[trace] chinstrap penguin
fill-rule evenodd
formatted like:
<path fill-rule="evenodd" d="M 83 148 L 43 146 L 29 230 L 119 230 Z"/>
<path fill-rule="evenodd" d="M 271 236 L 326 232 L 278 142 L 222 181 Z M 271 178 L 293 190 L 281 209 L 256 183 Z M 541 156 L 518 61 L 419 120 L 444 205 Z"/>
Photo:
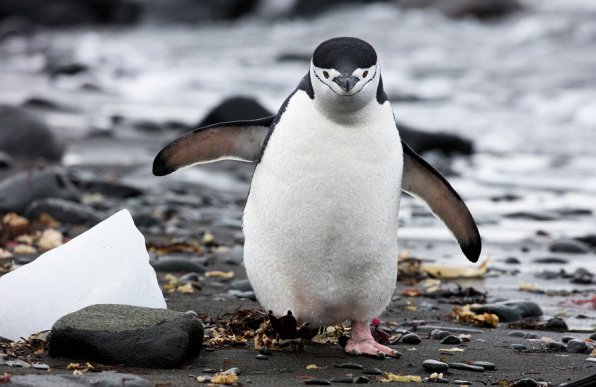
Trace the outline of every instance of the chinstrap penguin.
<path fill-rule="evenodd" d="M 168 174 L 182 167 L 225 159 L 257 162 L 243 217 L 243 229 L 245 236 L 244 261 L 249 279 L 262 306 L 279 316 L 290 310 L 296 318 L 316 326 L 351 320 L 351 337 L 344 348 L 347 353 L 377 356 L 396 355 L 396 351 L 373 340 L 368 321 L 382 313 L 390 300 L 396 285 L 398 214 L 401 190 L 421 198 L 452 232 L 469 261 L 477 262 L 482 244 L 475 222 L 463 201 L 444 178 L 401 140 L 391 107 L 383 88 L 377 54 L 371 45 L 361 39 L 344 37 L 327 40 L 315 48 L 309 71 L 275 115 L 263 119 L 215 124 L 185 134 L 164 148 L 155 158 L 152 171 L 159 176 Z"/>

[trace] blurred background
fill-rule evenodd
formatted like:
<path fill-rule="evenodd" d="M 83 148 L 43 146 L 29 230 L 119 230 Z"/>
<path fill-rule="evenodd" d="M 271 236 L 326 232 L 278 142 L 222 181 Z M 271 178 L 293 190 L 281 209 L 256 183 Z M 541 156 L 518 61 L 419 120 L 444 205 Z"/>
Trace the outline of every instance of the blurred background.
<path fill-rule="evenodd" d="M 327 0 L 217 0 L 0 0 L 0 211 L 12 211 L 32 217 L 44 211 L 59 219 L 64 236 L 75 236 L 79 229 L 65 225 L 91 223 L 123 207 L 129 208 L 149 241 L 152 235 L 190 236 L 212 231 L 223 246 L 242 249 L 240 219 L 253 165 L 224 163 L 189 169 L 160 180 L 151 175 L 152 158 L 165 143 L 198 124 L 274 113 L 308 70 L 311 53 L 320 42 L 335 36 L 357 36 L 371 43 L 379 54 L 385 88 L 407 140 L 447 177 L 466 200 L 479 225 L 485 246 L 482 259 L 490 259 L 492 274 L 482 285 L 504 299 L 520 290 L 519 282 L 532 283 L 550 315 L 566 309 L 570 324 L 586 327 L 596 323 L 593 307 L 571 302 L 573 297 L 587 299 L 594 295 L 596 232 L 596 2 L 589 0 Z M 404 198 L 401 212 L 400 247 L 423 259 L 462 265 L 466 262 L 446 229 L 416 200 Z M 6 236 L 2 252 L 27 262 L 29 255 L 12 251 Z M 212 110 L 230 97 L 236 97 L 224 112 Z M 47 197 L 59 197 L 67 202 L 48 202 Z M 515 280 L 499 280 L 499 276 L 516 276 Z M 53 165 L 51 173 L 39 167 Z"/>

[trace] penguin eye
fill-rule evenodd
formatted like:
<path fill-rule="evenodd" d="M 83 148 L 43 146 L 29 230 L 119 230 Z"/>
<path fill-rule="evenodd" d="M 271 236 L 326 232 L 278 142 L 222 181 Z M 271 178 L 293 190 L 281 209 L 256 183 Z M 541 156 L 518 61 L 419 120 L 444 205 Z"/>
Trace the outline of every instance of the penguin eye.
<path fill-rule="evenodd" d="M 323 75 L 327 80 L 329 77 L 329 73 L 327 71 L 323 71 Z"/>
<path fill-rule="evenodd" d="M 364 71 L 363 75 L 362 73 L 363 78 L 366 78 L 368 74 L 368 71 Z"/>

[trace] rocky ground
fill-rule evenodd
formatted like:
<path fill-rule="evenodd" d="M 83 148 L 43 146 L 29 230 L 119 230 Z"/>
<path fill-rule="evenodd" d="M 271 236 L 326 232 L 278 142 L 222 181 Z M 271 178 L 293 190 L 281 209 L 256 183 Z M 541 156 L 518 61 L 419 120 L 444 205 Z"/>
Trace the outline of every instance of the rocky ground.
<path fill-rule="evenodd" d="M 476 385 L 507 385 L 531 377 L 519 386 L 532 386 L 539 382 L 555 385 L 596 374 L 593 351 L 596 322 L 596 265 L 594 156 L 589 145 L 596 141 L 593 74 L 596 30 L 592 22 L 596 10 L 591 2 L 576 0 L 571 4 L 529 1 L 510 18 L 487 23 L 473 19 L 451 20 L 454 11 L 408 10 L 385 4 L 336 11 L 313 18 L 276 21 L 253 16 L 231 25 L 142 25 L 137 28 L 85 28 L 46 30 L 2 19 L 4 8 L 0 7 L 0 167 L 0 276 L 35 259 L 39 254 L 59 246 L 121 209 L 128 209 L 143 235 L 169 309 L 182 312 L 194 311 L 205 327 L 201 356 L 171 370 L 106 365 L 92 359 L 50 357 L 44 336 L 17 343 L 0 341 L 0 383 L 18 375 L 98 375 L 97 371 L 107 370 L 139 375 L 155 386 L 196 385 L 214 373 L 237 368 L 238 383 L 258 385 L 300 384 L 329 381 L 381 383 L 392 375 L 430 377 L 432 372 L 422 367 L 425 359 L 451 363 L 491 362 L 495 370 L 449 368 L 442 376 L 454 385 L 458 379 Z M 339 325 L 313 340 L 269 342 L 269 350 L 255 350 L 255 334 L 275 338 L 273 330 L 257 331 L 268 318 L 256 302 L 242 265 L 241 215 L 252 173 L 253 165 L 227 162 L 187 169 L 160 179 L 151 174 L 151 160 L 166 142 L 200 122 L 224 98 L 240 94 L 260 101 L 268 111 L 276 109 L 306 71 L 311 49 L 328 37 L 345 34 L 362 36 L 376 46 L 382 61 L 384 82 L 399 121 L 430 134 L 446 131 L 472 141 L 474 150 L 448 156 L 434 150 L 423 155 L 444 174 L 467 202 L 478 223 L 483 240 L 482 266 L 469 265 L 445 228 L 415 199 L 403 196 L 400 215 L 400 272 L 393 302 L 381 317 L 377 337 L 392 342 L 402 358 L 381 360 L 348 356 L 336 342 L 349 330 Z M 466 341 L 449 345 L 429 336 L 434 327 L 441 327 Z M 483 318 L 468 314 L 465 305 L 491 305 Z M 493 303 L 523 299 L 522 309 L 507 309 Z M 354 19 L 363 21 L 348 32 L 341 21 Z M 112 384 L 123 384 L 119 376 L 113 376 Z"/>

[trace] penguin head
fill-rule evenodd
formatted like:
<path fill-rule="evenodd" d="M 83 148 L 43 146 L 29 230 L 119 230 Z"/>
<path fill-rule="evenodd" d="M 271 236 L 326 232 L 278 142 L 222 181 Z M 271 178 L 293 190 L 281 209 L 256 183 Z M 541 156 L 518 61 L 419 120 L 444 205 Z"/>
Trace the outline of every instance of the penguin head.
<path fill-rule="evenodd" d="M 328 40 L 320 44 L 313 53 L 309 74 L 315 97 L 315 103 L 325 109 L 343 112 L 358 111 L 375 99 L 380 78 L 380 69 L 377 59 L 377 54 L 371 45 L 360 39 L 348 37 L 341 37 Z"/>

